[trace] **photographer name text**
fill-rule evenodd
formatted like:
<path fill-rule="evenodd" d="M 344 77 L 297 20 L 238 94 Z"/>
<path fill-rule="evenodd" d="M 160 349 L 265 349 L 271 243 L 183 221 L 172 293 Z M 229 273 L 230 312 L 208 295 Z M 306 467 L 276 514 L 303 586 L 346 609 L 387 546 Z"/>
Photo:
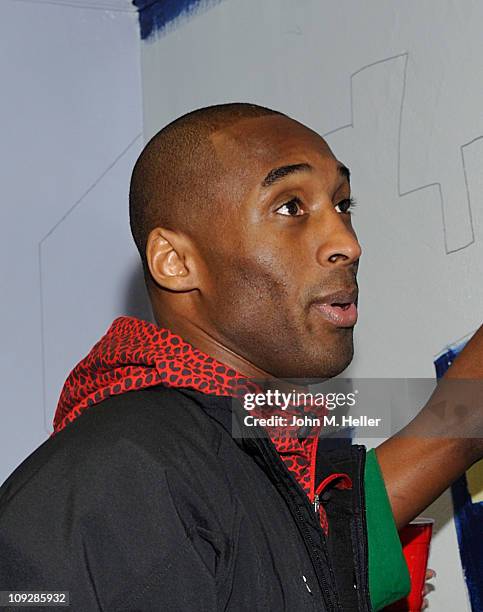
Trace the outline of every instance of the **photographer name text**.
<path fill-rule="evenodd" d="M 352 416 L 348 415 L 337 418 L 335 414 L 316 417 L 305 415 L 300 417 L 294 416 L 288 417 L 280 415 L 272 415 L 268 417 L 258 417 L 250 414 L 244 417 L 244 422 L 245 426 L 278 427 L 322 427 L 380 427 L 382 422 L 382 418 L 370 417 L 366 415 Z"/>

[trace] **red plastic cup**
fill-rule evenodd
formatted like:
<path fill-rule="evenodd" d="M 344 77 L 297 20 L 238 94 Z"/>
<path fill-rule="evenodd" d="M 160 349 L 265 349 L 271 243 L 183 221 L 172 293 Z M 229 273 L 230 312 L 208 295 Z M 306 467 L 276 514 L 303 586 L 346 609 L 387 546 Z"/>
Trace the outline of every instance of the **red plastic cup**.
<path fill-rule="evenodd" d="M 401 530 L 399 535 L 403 546 L 403 552 L 409 569 L 411 584 L 411 590 L 408 596 L 383 609 L 386 612 L 420 612 L 422 607 L 424 597 L 423 592 L 427 567 L 434 520 L 429 518 L 422 517 L 418 517 Z"/>

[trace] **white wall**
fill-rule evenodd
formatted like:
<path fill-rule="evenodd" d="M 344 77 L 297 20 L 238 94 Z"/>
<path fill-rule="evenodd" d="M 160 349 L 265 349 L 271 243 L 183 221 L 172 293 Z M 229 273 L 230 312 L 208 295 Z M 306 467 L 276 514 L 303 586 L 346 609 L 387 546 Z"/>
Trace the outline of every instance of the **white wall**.
<path fill-rule="evenodd" d="M 483 172 L 483 72 L 482 3 L 475 0 L 427 0 L 423 3 L 390 0 L 297 0 L 225 0 L 213 8 L 178 23 L 161 36 L 149 39 L 142 45 L 143 83 L 146 139 L 173 118 L 195 108 L 220 102 L 249 101 L 282 110 L 324 134 L 336 153 L 352 169 L 354 194 L 359 203 L 354 220 L 364 249 L 360 272 L 360 320 L 356 329 L 357 355 L 347 374 L 357 377 L 434 377 L 433 358 L 446 344 L 477 328 L 482 320 L 483 278 Z M 436 517 L 438 525 L 430 563 L 438 572 L 436 591 L 430 595 L 430 610 L 457 611 L 469 610 L 458 554 L 449 493 L 425 513 Z"/>
<path fill-rule="evenodd" d="M 92 346 L 117 315 L 136 311 L 135 292 L 143 294 L 134 274 L 138 259 L 129 233 L 128 212 L 128 185 L 132 166 L 142 146 L 142 116 L 139 37 L 137 15 L 128 0 L 77 0 L 25 1 L 3 0 L 1 4 L 0 35 L 1 194 L 0 255 L 1 302 L 0 306 L 1 376 L 0 482 L 52 431 L 52 420 L 60 390 L 69 371 Z"/>

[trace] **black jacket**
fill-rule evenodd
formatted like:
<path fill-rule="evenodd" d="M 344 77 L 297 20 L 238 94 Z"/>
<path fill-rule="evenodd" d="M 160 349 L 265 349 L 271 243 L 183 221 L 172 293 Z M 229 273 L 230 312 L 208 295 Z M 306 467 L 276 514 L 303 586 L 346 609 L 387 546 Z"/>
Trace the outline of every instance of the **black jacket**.
<path fill-rule="evenodd" d="M 107 611 L 213 612 L 218 610 L 262 612 L 346 610 L 370 611 L 363 481 L 365 447 L 352 445 L 330 450 L 319 444 L 317 460 L 317 483 L 333 472 L 346 472 L 353 480 L 353 489 L 329 489 L 322 497 L 331 528 L 326 539 L 312 506 L 268 438 L 232 438 L 232 398 L 205 395 L 196 391 L 158 386 L 115 396 L 84 412 L 73 423 L 40 446 L 10 477 L 0 489 L 0 590 L 68 590 L 73 612 Z"/>

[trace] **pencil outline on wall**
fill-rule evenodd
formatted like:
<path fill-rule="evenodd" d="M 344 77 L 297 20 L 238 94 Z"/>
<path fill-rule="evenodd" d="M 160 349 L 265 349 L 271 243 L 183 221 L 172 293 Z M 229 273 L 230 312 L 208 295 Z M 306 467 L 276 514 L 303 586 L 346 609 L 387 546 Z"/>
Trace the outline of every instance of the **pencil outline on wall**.
<path fill-rule="evenodd" d="M 49 424 L 50 419 L 47 415 L 47 395 L 46 372 L 45 328 L 45 324 L 44 317 L 45 313 L 44 302 L 44 296 L 42 256 L 42 248 L 44 244 L 48 239 L 57 229 L 71 214 L 75 210 L 80 206 L 85 199 L 136 143 L 142 137 L 142 133 L 138 133 L 129 143 L 99 175 L 75 202 L 70 207 L 42 238 L 38 243 L 39 288 L 40 306 L 40 326 L 41 360 L 42 394 L 43 413 L 44 417 L 43 422 L 46 433 L 50 435 L 52 433 L 52 429 Z"/>
<path fill-rule="evenodd" d="M 409 190 L 402 191 L 401 186 L 401 161 L 402 129 L 404 105 L 406 97 L 407 75 L 407 69 L 409 56 L 409 52 L 405 52 L 381 59 L 363 66 L 350 75 L 350 122 L 344 125 L 323 134 L 324 138 L 342 130 L 349 128 L 354 128 L 354 107 L 353 80 L 355 76 L 368 69 L 386 62 L 404 58 L 403 79 L 398 125 L 397 166 L 397 191 L 400 198 L 428 188 L 438 188 L 442 221 L 444 245 L 446 255 L 458 252 L 472 245 L 475 241 L 475 236 L 468 181 L 464 156 L 464 148 L 483 138 L 483 136 L 479 136 L 460 146 L 460 150 L 466 190 L 467 206 L 467 211 L 471 237 L 467 243 L 456 248 L 450 249 L 448 245 L 448 234 L 445 215 L 445 202 L 442 187 L 440 182 L 429 183 Z"/>
<path fill-rule="evenodd" d="M 473 218 L 471 206 L 471 199 L 468 180 L 467 169 L 465 160 L 464 149 L 472 145 L 478 141 L 483 140 L 483 135 L 474 138 L 470 141 L 462 145 L 461 145 L 460 149 L 464 176 L 466 191 L 468 206 L 468 211 L 470 222 L 471 227 L 473 235 L 473 243 L 475 240 L 474 227 L 473 222 Z"/>

